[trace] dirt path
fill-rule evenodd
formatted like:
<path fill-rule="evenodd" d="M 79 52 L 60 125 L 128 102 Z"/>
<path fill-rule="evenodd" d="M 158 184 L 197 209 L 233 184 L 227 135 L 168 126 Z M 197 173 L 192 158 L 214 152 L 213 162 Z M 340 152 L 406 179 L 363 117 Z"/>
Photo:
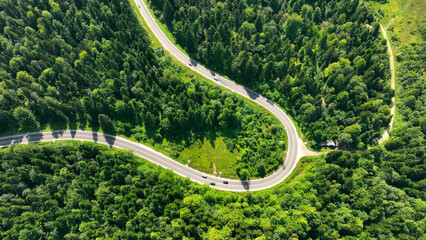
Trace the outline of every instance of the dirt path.
<path fill-rule="evenodd" d="M 393 22 L 396 18 L 397 17 L 393 17 L 386 25 L 384 28 L 386 31 L 387 29 Z"/>
<path fill-rule="evenodd" d="M 383 35 L 387 42 L 388 53 L 389 55 L 390 60 L 391 80 L 391 89 L 395 91 L 395 70 L 393 53 L 392 48 L 389 41 L 386 33 L 386 29 L 381 25 L 380 24 L 381 31 Z M 391 113 L 392 117 L 388 127 L 387 128 L 383 135 L 379 140 L 378 143 L 381 144 L 381 143 L 389 138 L 390 131 L 391 131 L 395 116 L 395 99 L 394 97 L 390 100 L 392 101 L 391 106 Z M 386 27 L 387 27 L 391 24 L 389 23 L 388 23 Z"/>
<path fill-rule="evenodd" d="M 213 163 L 213 174 L 216 175 L 217 175 L 215 163 Z"/>

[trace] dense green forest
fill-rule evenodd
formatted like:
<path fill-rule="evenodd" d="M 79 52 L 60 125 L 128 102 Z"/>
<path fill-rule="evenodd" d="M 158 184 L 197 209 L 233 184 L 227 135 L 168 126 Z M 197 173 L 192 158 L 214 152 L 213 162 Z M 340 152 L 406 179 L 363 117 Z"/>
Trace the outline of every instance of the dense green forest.
<path fill-rule="evenodd" d="M 388 169 L 389 178 L 388 182 L 398 187 L 403 189 L 409 194 L 413 196 L 420 197 L 424 200 L 426 199 L 426 165 L 425 161 L 426 157 L 426 77 L 425 73 L 426 69 L 426 45 L 424 42 L 419 44 L 414 43 L 405 45 L 399 49 L 396 58 L 399 64 L 397 69 L 398 91 L 398 100 L 396 105 L 400 120 L 395 123 L 389 140 L 384 143 L 384 147 L 391 153 L 389 160 L 384 167 Z M 426 41 L 426 34 L 423 40 Z"/>
<path fill-rule="evenodd" d="M 383 178 L 386 174 L 378 167 L 378 163 L 387 161 L 383 149 L 377 148 L 371 151 L 352 154 L 340 151 L 329 153 L 326 158 L 306 159 L 301 161 L 311 167 L 300 176 L 271 190 L 259 192 L 237 193 L 219 191 L 177 176 L 170 171 L 159 169 L 154 165 L 136 158 L 128 151 L 116 150 L 93 143 L 67 142 L 19 145 L 0 150 L 0 238 L 5 240 L 12 239 L 87 239 L 103 238 L 114 239 L 318 239 L 368 239 L 420 239 L 425 231 L 426 202 L 410 197 L 403 191 L 387 184 Z"/>
<path fill-rule="evenodd" d="M 386 154 L 387 161 L 381 166 L 386 169 L 387 183 L 402 189 L 408 194 L 426 200 L 426 166 L 425 162 L 426 158 L 426 48 L 426 17 L 424 13 L 426 6 L 422 0 L 403 1 L 390 0 L 383 4 L 378 4 L 374 2 L 368 2 L 375 10 L 383 26 L 387 27 L 387 35 L 390 40 L 395 58 L 396 78 L 396 114 L 390 139 L 384 143 L 384 147 L 388 150 Z"/>
<path fill-rule="evenodd" d="M 228 151 L 237 153 L 237 158 L 228 160 L 234 167 L 229 176 L 236 177 L 242 169 L 248 169 L 250 177 L 262 177 L 276 169 L 282 164 L 285 148 L 285 131 L 275 118 L 244 102 L 243 98 L 222 90 L 193 76 L 186 76 L 183 69 L 153 49 L 145 31 L 140 25 L 129 3 L 117 1 L 16 1 L 8 0 L 0 2 L 0 58 L 0 134 L 10 134 L 18 132 L 43 129 L 86 128 L 133 137 L 137 140 L 161 147 L 162 143 L 167 143 L 164 148 L 172 157 L 177 158 L 182 150 L 207 138 L 213 142 L 219 136 L 223 138 Z"/>
<path fill-rule="evenodd" d="M 404 45 L 395 56 L 399 64 L 398 111 L 403 121 L 394 126 L 390 139 L 382 145 L 356 152 L 333 151 L 322 157 L 303 158 L 292 176 L 280 185 L 260 192 L 231 193 L 199 185 L 136 157 L 127 151 L 113 149 L 90 142 L 58 142 L 55 143 L 16 145 L 0 150 L 0 239 L 425 239 L 426 219 L 426 115 L 425 75 L 426 51 L 424 43 Z M 244 102 L 243 100 L 191 76 L 184 76 L 183 69 L 151 48 L 144 31 L 138 24 L 127 1 L 24 1 L 0 0 L 0 134 L 47 128 L 64 128 L 64 127 L 101 129 L 115 134 L 133 135 L 136 139 L 161 146 L 166 140 L 172 144 L 172 153 L 176 158 L 182 148 L 200 141 L 205 137 L 222 135 L 229 150 L 245 152 L 241 167 L 249 168 L 252 176 L 259 176 L 258 163 L 264 163 L 270 172 L 273 162 L 281 162 L 283 147 L 276 143 L 284 140 L 283 132 L 276 120 Z M 342 67 L 348 61 L 340 57 L 353 51 L 364 58 L 367 73 L 381 70 L 385 77 L 376 80 L 388 79 L 382 42 L 377 40 L 376 26 L 371 30 L 361 21 L 339 24 L 340 12 L 351 10 L 322 7 L 322 1 L 317 1 L 321 12 L 321 25 L 317 25 L 320 36 L 327 31 L 338 36 L 339 62 L 329 67 L 325 60 L 317 61 L 319 73 L 313 75 L 328 92 L 332 88 L 338 89 L 334 80 L 351 75 L 349 82 L 359 84 L 369 98 L 364 103 L 370 112 L 351 113 L 371 121 L 370 113 L 376 116 L 381 98 L 388 104 L 387 85 L 382 92 L 368 86 L 370 75 L 353 75 L 345 73 L 355 67 L 349 57 L 349 66 Z M 305 85 L 300 82 L 302 73 L 313 74 L 305 67 L 313 62 L 299 63 L 291 68 L 299 74 L 289 76 L 293 93 L 299 93 L 299 99 L 279 102 L 290 109 L 294 108 L 285 104 L 301 104 L 297 101 L 310 101 L 305 88 L 316 87 L 312 82 Z M 331 101 L 337 92 L 320 93 L 320 102 L 323 95 L 327 111 L 323 121 L 331 127 L 341 128 L 341 122 L 334 123 L 329 118 L 341 114 L 341 120 L 355 121 L 350 113 Z M 356 24 L 368 43 L 358 50 L 340 45 L 342 30 Z M 286 9 L 270 8 L 265 14 L 257 14 L 266 19 L 268 11 L 272 11 L 273 21 L 280 22 Z M 299 49 L 305 40 L 293 39 L 290 53 L 304 51 Z M 363 5 L 357 5 L 358 16 L 370 16 Z M 352 135 L 358 146 L 365 132 L 361 121 L 359 125 L 362 128 L 359 136 Z M 336 68 L 337 74 L 325 78 L 326 69 Z M 258 1 L 264 5 L 277 4 L 280 0 Z M 271 26 L 285 29 L 286 21 L 279 26 L 269 20 Z M 275 97 L 274 83 L 258 86 L 269 87 Z M 293 113 L 302 117 L 300 108 L 295 105 Z M 252 0 L 244 2 L 251 7 L 256 2 Z M 280 99 L 282 96 L 292 97 L 277 90 Z M 304 17 L 298 33 L 303 33 Z M 346 44 L 354 39 L 353 34 L 346 39 Z M 292 65 L 296 55 L 288 55 Z M 347 102 L 353 102 L 353 96 L 349 94 Z M 200 1 L 207 7 L 210 1 Z M 328 37 L 327 44 L 334 42 Z"/>
<path fill-rule="evenodd" d="M 379 25 L 374 19 L 372 12 L 362 3 L 357 0 L 323 0 L 317 1 L 293 0 L 287 1 L 277 0 L 257 1 L 235 0 L 214 1 L 210 0 L 199 1 L 189 0 L 176 1 L 168 0 L 148 1 L 158 18 L 165 23 L 177 41 L 190 55 L 204 63 L 211 68 L 256 90 L 283 106 L 296 119 L 313 147 L 324 140 L 337 140 L 342 147 L 361 148 L 374 144 L 390 120 L 390 100 L 393 95 L 389 81 L 390 75 L 385 40 L 380 36 Z"/>

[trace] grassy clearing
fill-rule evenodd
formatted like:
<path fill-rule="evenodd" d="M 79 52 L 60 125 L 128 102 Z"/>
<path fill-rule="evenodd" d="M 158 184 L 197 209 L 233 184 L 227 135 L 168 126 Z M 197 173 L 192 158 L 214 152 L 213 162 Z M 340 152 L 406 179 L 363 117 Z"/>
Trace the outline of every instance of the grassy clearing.
<path fill-rule="evenodd" d="M 384 4 L 374 1 L 369 2 L 367 3 L 375 9 L 378 10 L 380 9 L 384 14 L 384 16 L 380 19 L 380 23 L 384 26 L 400 11 L 402 7 L 407 1 L 407 0 L 393 0 L 389 0 L 388 3 Z M 410 0 L 408 0 L 408 1 L 412 1 Z"/>
<path fill-rule="evenodd" d="M 182 63 L 171 55 L 165 50 L 164 58 L 170 58 L 173 62 L 173 64 L 179 67 L 179 76 L 185 79 L 183 81 L 188 81 L 194 76 L 205 81 L 210 85 L 220 87 L 222 91 L 232 92 L 226 88 L 221 85 L 216 83 L 193 71 L 189 67 Z M 148 34 L 154 47 L 156 48 L 162 46 L 159 41 L 148 26 L 141 14 L 137 6 L 133 0 L 129 0 L 130 3 L 134 10 L 136 14 L 138 19 Z M 238 95 L 239 97 L 243 99 L 245 103 L 259 110 L 264 114 L 271 116 L 279 123 L 280 123 L 277 117 L 269 112 L 267 109 L 253 101 L 246 98 Z M 167 37 L 186 54 L 188 55 L 175 41 L 171 33 L 165 25 L 160 22 L 155 18 L 155 20 L 158 24 Z M 147 4 L 150 13 L 154 16 L 152 9 L 149 8 L 149 5 L 146 0 L 143 1 Z M 295 124 L 297 129 L 300 135 L 301 133 L 300 129 L 296 122 Z M 286 147 L 288 146 L 287 139 L 287 134 L 286 137 Z"/>
<path fill-rule="evenodd" d="M 184 164 L 187 164 L 189 159 L 190 161 L 189 166 L 195 169 L 211 174 L 213 174 L 213 163 L 216 167 L 217 176 L 222 171 L 221 177 L 234 178 L 238 179 L 235 168 L 237 160 L 239 153 L 237 152 L 232 153 L 228 150 L 222 137 L 219 137 L 214 140 L 210 140 L 205 138 L 203 142 L 198 144 L 195 144 L 189 147 L 182 151 L 178 159 L 178 161 Z"/>
<path fill-rule="evenodd" d="M 238 152 L 232 153 L 227 149 L 222 137 L 218 137 L 212 142 L 206 139 L 205 138 L 201 145 L 193 145 L 185 149 L 177 160 L 185 164 L 187 163 L 187 159 L 191 159 L 191 163 L 190 166 L 205 172 L 212 174 L 212 164 L 215 163 L 217 173 L 222 172 L 222 177 L 238 178 L 235 171 L 232 167 L 237 160 Z M 93 129 L 87 126 L 65 126 L 61 128 L 52 128 L 48 125 L 43 128 L 31 130 L 10 132 L 1 134 L 2 135 L 7 136 L 15 134 L 20 134 L 43 131 L 79 129 L 89 131 L 95 131 L 103 133 L 102 129 Z M 160 47 L 161 43 L 156 38 L 147 26 L 133 0 L 129 0 L 136 13 L 137 17 L 149 36 L 152 44 L 154 48 Z M 179 65 L 180 67 L 179 75 L 187 80 L 191 78 L 195 75 L 215 86 L 215 83 L 193 72 L 184 65 L 175 60 L 173 64 Z M 171 156 L 171 151 L 168 146 L 169 144 L 165 141 L 161 144 L 152 144 L 148 141 L 142 143 L 168 156 Z M 303 175 L 306 170 L 311 164 L 308 165 L 301 161 L 296 167 L 295 171 L 289 178 L 293 179 L 296 177 Z M 258 109 L 264 114 L 268 114 L 278 121 L 278 119 L 267 110 L 253 101 L 243 98 L 246 104 L 248 104 Z M 116 135 L 128 139 L 134 142 L 138 142 L 133 135 L 129 136 L 119 134 Z M 143 159 L 135 157 L 142 161 L 152 163 Z M 218 85 L 224 90 L 230 92 L 229 90 Z M 172 58 L 171 56 L 167 56 L 166 52 L 166 57 Z M 293 181 L 291 180 L 286 180 L 286 182 Z M 288 144 L 286 140 L 286 147 Z"/>
<path fill-rule="evenodd" d="M 388 33 L 390 37 L 393 42 L 393 46 L 397 53 L 398 47 L 406 44 L 410 44 L 414 42 L 421 42 L 422 40 L 421 36 L 418 31 L 420 27 L 426 23 L 426 17 L 424 13 L 426 12 L 426 2 L 422 0 L 407 0 L 407 4 L 402 7 L 402 12 L 398 13 L 396 18 L 388 28 Z"/>
<path fill-rule="evenodd" d="M 426 11 L 426 1 L 422 0 L 389 0 L 388 3 L 382 4 L 373 1 L 367 2 L 369 6 L 375 9 L 380 14 L 380 22 L 385 28 L 388 23 L 392 23 L 388 26 L 387 33 L 390 38 L 394 52 L 396 50 L 395 54 L 401 45 L 422 41 L 421 36 L 418 31 L 420 27 L 426 23 L 426 15 L 424 14 Z M 392 20 L 395 16 L 395 20 Z"/>

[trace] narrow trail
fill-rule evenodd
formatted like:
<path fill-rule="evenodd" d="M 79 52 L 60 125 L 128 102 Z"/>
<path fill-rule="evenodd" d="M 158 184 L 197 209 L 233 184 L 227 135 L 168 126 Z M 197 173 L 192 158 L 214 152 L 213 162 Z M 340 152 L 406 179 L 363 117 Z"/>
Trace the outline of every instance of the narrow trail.
<path fill-rule="evenodd" d="M 390 60 L 391 80 L 391 89 L 395 91 L 395 67 L 393 53 L 391 45 L 389 40 L 387 36 L 386 29 L 395 19 L 394 17 L 386 26 L 386 28 L 384 28 L 380 23 L 380 27 L 382 34 L 386 40 L 387 44 L 388 52 Z M 395 97 L 392 97 L 391 101 L 391 113 L 392 117 L 388 127 L 387 128 L 382 136 L 377 143 L 381 144 L 381 143 L 389 138 L 389 135 L 392 129 L 393 124 L 395 116 Z"/>
<path fill-rule="evenodd" d="M 387 22 L 384 28 L 386 30 L 388 29 L 391 24 L 395 21 L 397 17 L 401 15 L 406 8 L 411 4 L 412 0 L 407 0 L 403 5 L 399 11 L 394 15 L 394 17 Z"/>
<path fill-rule="evenodd" d="M 396 16 L 394 17 L 385 25 L 384 29 L 387 30 L 388 28 L 393 22 L 396 18 Z"/>

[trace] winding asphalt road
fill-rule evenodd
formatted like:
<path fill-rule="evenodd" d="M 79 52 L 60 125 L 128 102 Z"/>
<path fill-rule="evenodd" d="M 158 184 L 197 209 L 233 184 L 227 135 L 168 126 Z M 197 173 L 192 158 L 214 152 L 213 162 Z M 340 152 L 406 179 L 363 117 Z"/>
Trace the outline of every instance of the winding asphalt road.
<path fill-rule="evenodd" d="M 193 61 L 176 47 L 161 30 L 148 10 L 146 4 L 141 0 L 134 0 L 138 6 L 142 15 L 154 34 L 162 44 L 164 48 L 178 60 L 185 64 L 191 63 L 191 69 L 211 80 L 255 102 L 268 110 L 277 117 L 284 126 L 286 130 L 288 139 L 288 146 L 286 159 L 283 165 L 275 172 L 271 175 L 262 179 L 244 181 L 219 178 L 215 176 L 206 174 L 207 178 L 202 178 L 202 173 L 178 162 L 144 145 L 119 137 L 95 132 L 79 130 L 71 130 L 40 132 L 12 136 L 0 138 L 0 147 L 4 147 L 19 143 L 43 142 L 61 140 L 73 140 L 90 141 L 99 143 L 114 147 L 133 151 L 135 155 L 139 156 L 172 171 L 180 176 L 189 178 L 193 181 L 203 184 L 215 183 L 215 188 L 223 190 L 234 191 L 252 191 L 265 189 L 276 185 L 288 177 L 294 169 L 301 157 L 307 155 L 317 155 L 309 151 L 299 137 L 296 128 L 290 118 L 286 115 L 282 109 L 277 106 L 271 101 L 260 95 L 219 75 L 213 75 L 211 71 Z M 228 181 L 228 185 L 223 183 L 224 179 Z"/>
<path fill-rule="evenodd" d="M 135 155 L 148 160 L 167 169 L 171 170 L 175 173 L 183 177 L 187 177 L 191 180 L 203 184 L 209 184 L 215 182 L 215 187 L 222 190 L 235 191 L 259 190 L 268 188 L 277 184 L 287 177 L 291 173 L 290 168 L 285 170 L 282 166 L 275 174 L 263 179 L 248 181 L 233 180 L 220 178 L 208 174 L 206 179 L 202 177 L 202 173 L 196 170 L 178 162 L 142 144 L 130 141 L 121 137 L 95 132 L 80 130 L 60 130 L 56 131 L 37 132 L 0 138 L 0 147 L 5 147 L 17 144 L 22 144 L 42 142 L 47 142 L 61 140 L 75 140 L 95 142 L 113 147 L 132 151 Z M 228 180 L 228 184 L 224 184 L 222 180 Z"/>

